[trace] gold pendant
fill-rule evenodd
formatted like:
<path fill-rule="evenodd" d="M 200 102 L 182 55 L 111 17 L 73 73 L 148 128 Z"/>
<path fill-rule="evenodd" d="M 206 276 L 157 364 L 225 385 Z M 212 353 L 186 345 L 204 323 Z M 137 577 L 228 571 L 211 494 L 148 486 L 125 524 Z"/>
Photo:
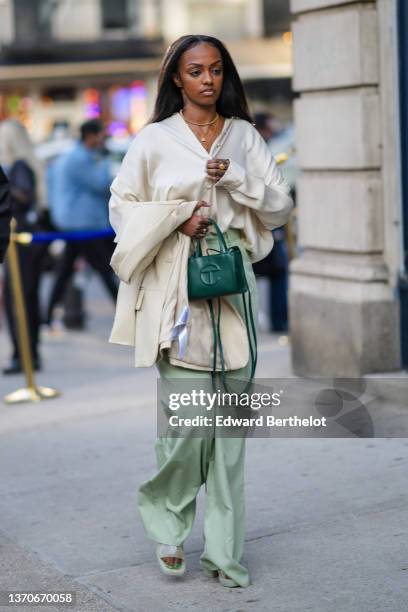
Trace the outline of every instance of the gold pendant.
<path fill-rule="evenodd" d="M 203 142 L 207 141 L 206 140 L 206 138 L 201 138 L 200 140 Z"/>

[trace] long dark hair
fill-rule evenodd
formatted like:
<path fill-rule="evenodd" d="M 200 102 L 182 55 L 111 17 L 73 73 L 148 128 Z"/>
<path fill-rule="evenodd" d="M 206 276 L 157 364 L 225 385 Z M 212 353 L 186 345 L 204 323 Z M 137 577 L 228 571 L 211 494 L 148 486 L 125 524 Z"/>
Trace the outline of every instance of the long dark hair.
<path fill-rule="evenodd" d="M 180 88 L 173 82 L 173 74 L 178 72 L 180 56 L 188 49 L 200 43 L 210 44 L 219 50 L 223 65 L 223 83 L 221 93 L 216 103 L 217 112 L 226 117 L 237 117 L 253 123 L 249 112 L 248 105 L 244 89 L 235 65 L 228 51 L 222 42 L 216 38 L 205 35 L 187 35 L 179 38 L 167 49 L 161 65 L 158 82 L 158 91 L 155 103 L 153 114 L 148 123 L 159 122 L 183 108 L 183 100 Z"/>

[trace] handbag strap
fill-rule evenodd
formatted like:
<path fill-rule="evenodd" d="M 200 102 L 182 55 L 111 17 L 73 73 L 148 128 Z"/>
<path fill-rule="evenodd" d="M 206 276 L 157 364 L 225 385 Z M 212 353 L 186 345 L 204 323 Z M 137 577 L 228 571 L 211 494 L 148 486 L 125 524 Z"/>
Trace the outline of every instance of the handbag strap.
<path fill-rule="evenodd" d="M 218 240 L 219 246 L 219 250 L 222 252 L 227 252 L 228 248 L 223 234 L 220 228 L 213 218 L 208 217 L 209 224 L 214 226 Z M 202 252 L 201 241 L 200 239 L 194 239 L 195 243 L 194 252 L 193 256 L 196 257 L 202 256 Z"/>
<path fill-rule="evenodd" d="M 253 317 L 251 294 L 248 290 L 248 296 L 249 308 L 246 301 L 246 292 L 242 292 L 241 295 L 243 302 L 244 315 L 250 354 L 251 366 L 249 381 L 245 386 L 241 393 L 245 393 L 250 387 L 255 373 L 257 362 L 257 342 L 256 329 Z M 221 369 L 221 378 L 224 389 L 230 393 L 226 382 L 224 354 L 220 330 L 221 302 L 220 297 L 217 298 L 218 305 L 217 322 L 215 320 L 213 301 L 212 299 L 207 300 L 209 306 L 213 333 L 213 369 L 211 373 L 214 391 L 215 389 L 215 381 L 217 357 L 217 349 L 220 353 Z"/>
<path fill-rule="evenodd" d="M 220 228 L 216 222 L 211 218 L 210 217 L 210 222 L 214 227 L 218 240 L 221 252 L 226 252 L 228 249 L 224 236 Z"/>

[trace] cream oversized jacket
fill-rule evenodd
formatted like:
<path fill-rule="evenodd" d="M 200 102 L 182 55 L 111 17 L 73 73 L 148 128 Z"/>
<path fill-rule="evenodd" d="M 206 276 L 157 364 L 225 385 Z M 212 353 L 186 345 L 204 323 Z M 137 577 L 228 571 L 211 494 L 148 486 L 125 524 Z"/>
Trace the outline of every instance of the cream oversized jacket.
<path fill-rule="evenodd" d="M 286 223 L 293 205 L 287 185 L 268 147 L 250 122 L 235 118 L 226 118 L 222 131 L 208 153 L 178 112 L 160 122 L 146 125 L 136 136 L 111 187 L 110 222 L 115 231 L 117 245 L 110 264 L 120 280 L 114 323 L 109 342 L 135 346 L 135 367 L 153 366 L 163 349 L 169 348 L 170 363 L 203 371 L 211 369 L 212 329 L 205 300 L 187 301 L 187 263 L 191 248 L 191 239 L 176 229 L 191 216 L 199 199 L 204 199 L 212 205 L 205 213 L 216 219 L 222 231 L 232 228 L 241 229 L 245 246 L 253 262 L 260 260 L 269 253 L 273 245 L 271 230 Z M 222 299 L 221 331 L 227 369 L 238 369 L 248 362 L 248 350 L 245 326 L 238 312 L 226 299 Z M 215 183 L 206 177 L 206 162 L 215 157 L 227 158 L 231 162 L 223 177 Z"/>

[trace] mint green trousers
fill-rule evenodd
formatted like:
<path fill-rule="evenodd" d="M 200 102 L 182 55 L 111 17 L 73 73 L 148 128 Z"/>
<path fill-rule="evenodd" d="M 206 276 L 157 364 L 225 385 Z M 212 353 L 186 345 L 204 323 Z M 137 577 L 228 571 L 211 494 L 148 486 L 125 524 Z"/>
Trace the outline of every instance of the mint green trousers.
<path fill-rule="evenodd" d="M 225 433 L 218 435 L 214 428 L 205 428 L 206 432 L 198 435 L 191 426 L 184 437 L 161 436 L 157 438 L 155 445 L 157 473 L 139 487 L 138 506 L 147 537 L 156 542 L 174 545 L 183 545 L 191 531 L 196 511 L 196 497 L 202 485 L 205 484 L 205 507 L 203 537 L 205 546 L 200 559 L 201 566 L 209 570 L 221 569 L 240 586 L 247 587 L 250 583 L 249 571 L 241 563 L 244 548 L 245 530 L 244 464 L 246 439 L 244 435 L 229 438 Z M 156 365 L 167 394 L 177 387 L 177 380 L 191 379 L 192 384 L 208 391 L 212 391 L 211 372 L 193 370 L 171 365 L 166 354 Z M 258 302 L 256 283 L 251 264 L 238 230 L 230 229 L 224 235 L 228 245 L 239 245 L 243 254 L 248 284 L 251 293 L 253 317 L 257 322 Z M 227 378 L 244 379 L 249 376 L 250 364 L 243 368 L 227 372 Z M 229 296 L 231 301 L 243 317 L 242 298 L 238 296 Z M 216 239 L 212 235 L 207 238 L 209 248 L 217 248 Z M 182 416 L 188 415 L 189 406 L 183 408 Z"/>

